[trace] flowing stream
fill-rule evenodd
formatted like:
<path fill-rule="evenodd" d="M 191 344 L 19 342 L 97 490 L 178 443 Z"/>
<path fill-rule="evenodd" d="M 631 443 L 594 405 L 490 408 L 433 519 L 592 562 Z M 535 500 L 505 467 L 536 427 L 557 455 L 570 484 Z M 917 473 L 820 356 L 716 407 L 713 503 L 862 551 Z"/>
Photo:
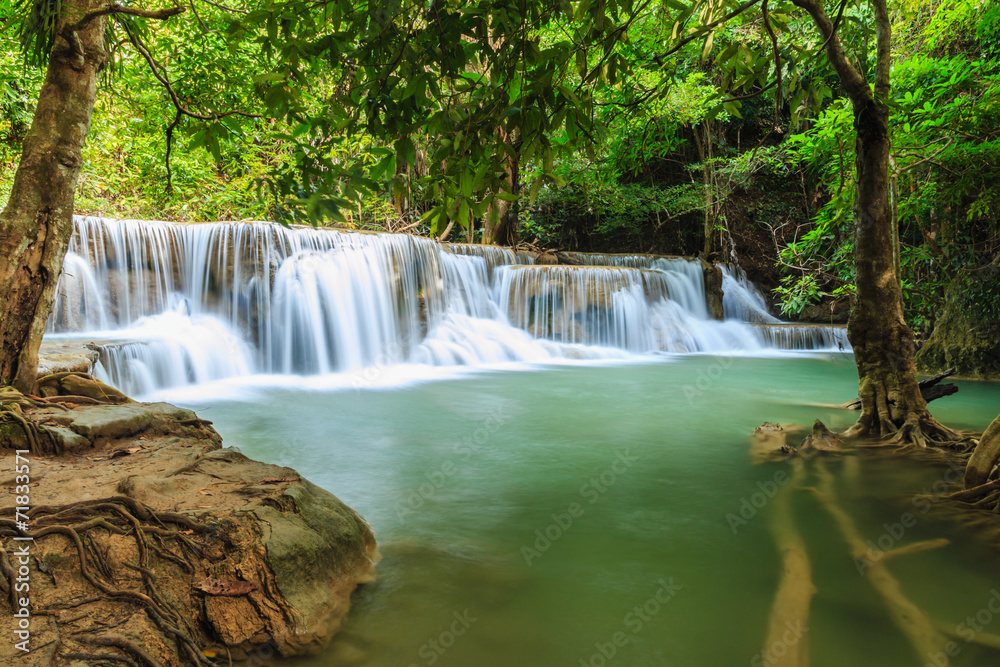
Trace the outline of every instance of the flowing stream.
<path fill-rule="evenodd" d="M 709 319 L 700 264 L 683 258 L 580 255 L 587 267 L 535 266 L 507 249 L 439 244 L 410 237 L 286 229 L 263 223 L 189 225 L 79 218 L 49 336 L 98 342 L 104 377 L 141 398 L 165 399 L 194 409 L 250 457 L 295 468 L 358 510 L 374 526 L 383 556 L 378 581 L 360 588 L 343 630 L 326 651 L 294 665 L 541 667 L 776 665 L 778 655 L 808 641 L 813 666 L 995 665 L 999 655 L 968 641 L 967 617 L 978 617 L 983 631 L 1000 635 L 995 554 L 935 510 L 941 482 L 956 472 L 903 459 L 850 456 L 821 461 L 835 477 L 837 495 L 867 541 L 886 549 L 944 536 L 950 545 L 890 561 L 903 593 L 958 637 L 951 657 L 918 656 L 864 576 L 825 509 L 806 490 L 794 494 L 795 519 L 806 543 L 817 589 L 808 625 L 789 630 L 787 643 L 761 653 L 782 564 L 771 532 L 772 496 L 784 489 L 789 463 L 752 464 L 747 435 L 763 421 L 846 425 L 855 414 L 828 407 L 856 394 L 855 365 L 841 328 L 791 326 L 769 316 L 760 293 L 735 270 L 724 275 L 726 321 Z M 935 415 L 956 428 L 984 429 L 1000 406 L 1000 385 L 962 382 L 959 394 L 934 403 Z"/>

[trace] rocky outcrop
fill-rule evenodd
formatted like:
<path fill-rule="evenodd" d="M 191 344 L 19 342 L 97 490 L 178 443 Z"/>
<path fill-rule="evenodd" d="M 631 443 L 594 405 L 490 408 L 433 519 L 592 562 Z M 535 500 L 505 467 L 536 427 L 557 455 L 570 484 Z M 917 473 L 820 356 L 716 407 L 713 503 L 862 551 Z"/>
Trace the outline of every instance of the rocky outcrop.
<path fill-rule="evenodd" d="M 838 324 L 846 324 L 850 314 L 850 300 L 846 298 L 837 298 L 827 297 L 818 303 L 808 305 L 799 313 L 789 317 L 794 321 L 805 323 Z"/>
<path fill-rule="evenodd" d="M 110 654 L 125 662 L 171 666 L 196 663 L 195 654 L 240 660 L 257 655 L 299 656 L 321 650 L 341 625 L 356 585 L 372 580 L 377 553 L 374 535 L 364 519 L 331 494 L 305 480 L 294 470 L 251 460 L 237 450 L 223 447 L 219 435 L 193 412 L 166 404 L 56 405 L 6 392 L 0 398 L 0 446 L 13 461 L 14 449 L 27 449 L 31 479 L 28 535 L 32 536 L 30 565 L 31 653 L 24 655 L 10 642 L 0 644 L 0 663 L 17 659 L 24 665 L 78 665 L 83 655 Z M 0 515 L 0 569 L 20 567 L 12 556 L 18 547 L 13 494 L 7 493 Z M 0 601 L 0 631 L 12 638 L 18 622 L 8 593 Z M 45 457 L 36 451 L 42 433 L 61 437 L 60 454 Z M 2 483 L 13 491 L 13 476 Z"/>
<path fill-rule="evenodd" d="M 725 319 L 723 301 L 723 273 L 720 267 L 701 258 L 700 260 L 704 276 L 704 280 L 706 304 L 708 311 L 710 317 L 720 321 Z"/>
<path fill-rule="evenodd" d="M 39 359 L 38 376 L 43 376 L 61 372 L 91 373 L 99 357 L 98 348 L 90 344 L 78 342 L 51 342 L 45 341 L 42 345 L 39 352 Z"/>
<path fill-rule="evenodd" d="M 946 293 L 944 310 L 931 335 L 915 357 L 918 369 L 928 372 L 936 372 L 953 367 L 962 375 L 993 379 L 1000 378 L 1000 265 L 993 264 L 959 276 L 949 287 Z"/>

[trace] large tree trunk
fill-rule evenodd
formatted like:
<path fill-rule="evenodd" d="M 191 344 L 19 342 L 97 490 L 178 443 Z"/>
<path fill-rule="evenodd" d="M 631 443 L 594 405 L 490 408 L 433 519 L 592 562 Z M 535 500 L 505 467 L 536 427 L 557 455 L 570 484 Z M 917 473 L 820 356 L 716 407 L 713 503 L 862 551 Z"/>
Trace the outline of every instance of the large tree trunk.
<path fill-rule="evenodd" d="M 859 377 L 859 394 L 862 414 L 847 434 L 853 436 L 886 436 L 896 434 L 899 440 L 925 445 L 927 436 L 935 440 L 952 438 L 953 433 L 936 422 L 930 414 L 920 390 L 914 359 L 915 348 L 913 334 L 904 320 L 901 289 L 895 261 L 897 240 L 893 229 L 894 221 L 890 204 L 889 159 L 891 147 L 888 129 L 888 109 L 882 102 L 870 98 L 854 101 L 856 140 L 855 260 L 857 292 L 848 323 L 848 336 L 854 350 Z"/>
<path fill-rule="evenodd" d="M 890 203 L 889 161 L 891 144 L 888 128 L 888 108 L 885 103 L 890 91 L 891 57 L 891 25 L 886 0 L 873 0 L 877 49 L 874 89 L 849 60 L 834 30 L 833 23 L 818 0 L 792 0 L 810 13 L 825 42 L 827 56 L 853 105 L 856 136 L 855 255 L 857 292 L 848 322 L 848 337 L 854 349 L 859 377 L 859 393 L 862 415 L 844 435 L 860 437 L 882 437 L 895 434 L 897 441 L 926 445 L 928 440 L 954 440 L 958 435 L 934 420 L 920 391 L 914 361 L 915 346 L 912 333 L 903 317 L 901 289 L 895 261 L 898 243 Z"/>
<path fill-rule="evenodd" d="M 59 27 L 59 34 L 50 56 L 46 78 L 40 93 L 31 128 L 27 135 L 7 206 L 0 216 L 0 385 L 10 384 L 23 391 L 30 391 L 35 383 L 38 351 L 47 318 L 50 312 L 64 256 L 72 231 L 74 193 L 82 163 L 82 150 L 90 127 L 98 76 L 108 60 L 104 40 L 106 17 L 98 17 L 77 33 L 64 30 L 65 26 L 74 25 L 88 12 L 102 6 L 101 0 L 77 0 L 72 6 L 66 5 Z"/>

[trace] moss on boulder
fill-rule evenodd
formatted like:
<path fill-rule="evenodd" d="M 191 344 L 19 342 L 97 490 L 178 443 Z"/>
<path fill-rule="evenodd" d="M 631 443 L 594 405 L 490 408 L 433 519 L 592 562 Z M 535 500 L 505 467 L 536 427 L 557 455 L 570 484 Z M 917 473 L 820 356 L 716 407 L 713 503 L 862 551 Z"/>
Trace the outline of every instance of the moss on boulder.
<path fill-rule="evenodd" d="M 994 263 L 982 268 L 962 274 L 948 287 L 945 308 L 931 335 L 916 357 L 918 369 L 928 372 L 938 372 L 954 366 L 960 374 L 985 378 L 1000 378 L 1000 265 Z"/>

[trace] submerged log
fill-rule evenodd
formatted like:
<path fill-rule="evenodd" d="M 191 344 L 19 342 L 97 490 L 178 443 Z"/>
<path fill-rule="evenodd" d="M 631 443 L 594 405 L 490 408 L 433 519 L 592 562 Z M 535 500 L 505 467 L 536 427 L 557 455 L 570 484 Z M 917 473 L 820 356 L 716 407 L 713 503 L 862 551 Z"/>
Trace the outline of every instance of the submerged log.
<path fill-rule="evenodd" d="M 958 391 L 958 387 L 952 383 L 938 384 L 944 379 L 955 374 L 956 368 L 950 368 L 931 377 L 921 381 L 918 384 L 921 394 L 926 402 L 930 402 L 939 398 L 953 394 Z M 862 403 L 860 398 L 850 401 L 839 406 L 845 409 L 856 410 L 861 410 Z"/>
<path fill-rule="evenodd" d="M 563 265 L 578 265 L 582 266 L 584 263 L 564 252 L 556 251 L 554 254 L 558 264 Z"/>

